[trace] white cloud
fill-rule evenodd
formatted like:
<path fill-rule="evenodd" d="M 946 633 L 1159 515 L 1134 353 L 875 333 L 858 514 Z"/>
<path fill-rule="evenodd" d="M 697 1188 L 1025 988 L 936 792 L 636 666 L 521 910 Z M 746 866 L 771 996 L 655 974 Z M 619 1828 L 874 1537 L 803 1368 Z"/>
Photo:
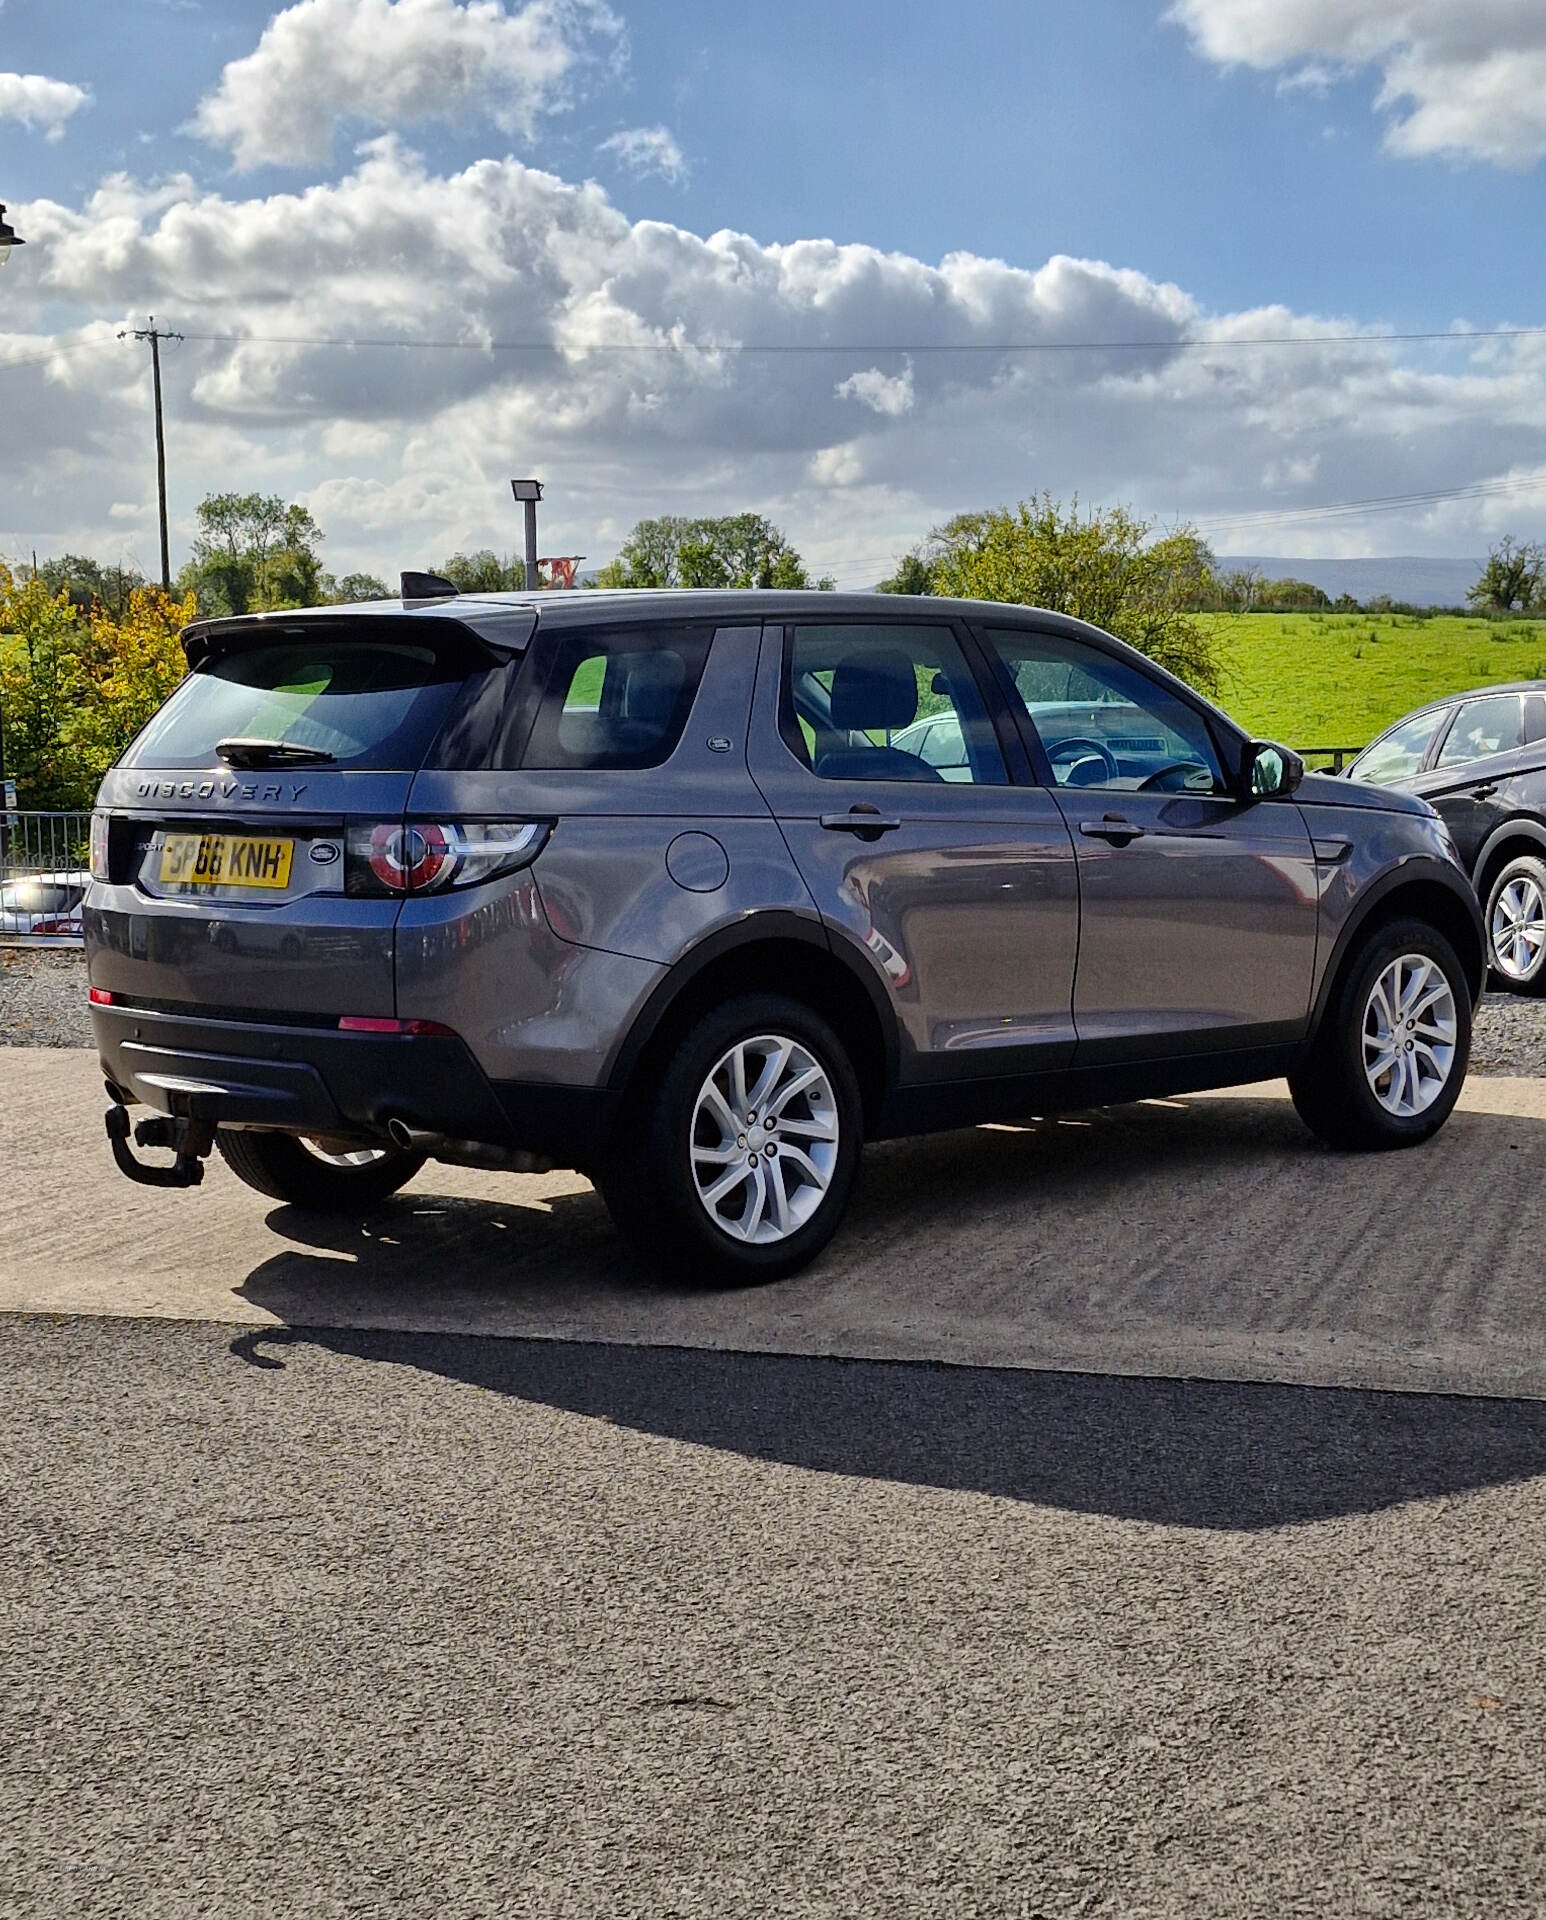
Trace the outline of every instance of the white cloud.
<path fill-rule="evenodd" d="M 1175 0 L 1168 17 L 1186 27 L 1199 54 L 1221 65 L 1244 65 L 1262 71 L 1286 69 L 1288 80 L 1317 86 L 1372 65 L 1382 74 L 1375 105 L 1391 113 L 1385 144 L 1403 155 L 1448 154 L 1526 168 L 1546 155 L 1546 8 L 1536 0 L 1315 0 Z"/>
<path fill-rule="evenodd" d="M 614 154 L 621 165 L 638 177 L 654 174 L 674 183 L 686 178 L 688 170 L 686 160 L 677 141 L 668 128 L 658 125 L 621 130 L 601 143 L 598 151 Z"/>
<path fill-rule="evenodd" d="M 0 72 L 0 121 L 14 120 L 30 128 L 41 128 L 50 141 L 62 138 L 66 120 L 90 101 L 89 89 L 40 75 Z"/>
<path fill-rule="evenodd" d="M 836 385 L 835 392 L 839 397 L 855 399 L 870 410 L 883 416 L 896 417 L 909 412 L 915 404 L 912 362 L 908 361 L 901 375 L 889 376 L 876 366 L 856 372 Z"/>
<path fill-rule="evenodd" d="M 622 25 L 601 0 L 529 0 L 511 12 L 501 0 L 300 0 L 273 16 L 254 52 L 225 66 L 218 86 L 200 102 L 189 127 L 202 138 L 229 149 L 242 170 L 266 164 L 323 165 L 329 160 L 338 123 L 351 119 L 379 128 L 398 129 L 430 122 L 489 122 L 504 133 L 530 136 L 539 117 L 569 104 L 575 72 L 603 42 L 616 43 Z"/>
<path fill-rule="evenodd" d="M 12 211 L 29 240 L 25 276 L 9 280 L 0 365 L 9 459 L 0 463 L 0 552 L 119 551 L 128 524 L 113 508 L 146 498 L 152 483 L 148 355 L 114 334 L 150 312 L 188 338 L 163 350 L 175 543 L 184 543 L 201 494 L 237 485 L 306 498 L 325 528 L 334 572 L 434 564 L 459 547 L 518 545 L 507 478 L 524 470 L 545 478 L 544 547 L 605 560 L 632 521 L 648 513 L 764 510 L 784 526 L 810 562 L 852 585 L 883 577 L 899 551 L 951 512 L 1041 490 L 1170 518 L 1204 519 L 1537 476 L 1546 421 L 1546 339 L 1408 347 L 1374 337 L 1329 341 L 1349 320 L 1272 308 L 1209 316 L 1183 289 L 1107 263 L 1057 256 L 1032 269 L 958 253 L 938 262 L 815 238 L 781 245 L 626 217 L 596 184 L 576 185 L 507 157 L 441 177 L 389 136 L 370 143 L 345 178 L 301 192 L 243 199 L 178 177 L 149 186 L 115 175 L 77 207 L 43 200 Z M 1529 531 L 1525 489 L 1372 519 L 1273 527 L 1268 551 L 1476 551 L 1498 530 Z M 1009 345 L 1099 343 L 1089 352 L 1009 352 Z M 413 348 L 303 344 L 412 336 Z M 1297 348 L 1252 345 L 1267 335 L 1303 339 Z"/>

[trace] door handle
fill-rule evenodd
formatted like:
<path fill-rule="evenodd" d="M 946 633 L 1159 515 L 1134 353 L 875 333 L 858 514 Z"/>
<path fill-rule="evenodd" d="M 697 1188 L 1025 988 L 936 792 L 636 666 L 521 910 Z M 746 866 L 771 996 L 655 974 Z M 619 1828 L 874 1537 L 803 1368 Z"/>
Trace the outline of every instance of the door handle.
<path fill-rule="evenodd" d="M 1497 790 L 1498 783 L 1494 781 L 1489 781 L 1480 784 L 1471 789 L 1472 798 L 1485 799 L 1491 797 Z"/>
<path fill-rule="evenodd" d="M 1119 816 L 1109 814 L 1100 820 L 1087 820 L 1080 822 L 1080 832 L 1087 837 L 1102 839 L 1117 847 L 1126 846 L 1130 841 L 1143 836 L 1144 828 Z"/>
<path fill-rule="evenodd" d="M 847 813 L 821 814 L 819 824 L 824 830 L 849 832 L 868 840 L 877 839 L 884 833 L 900 829 L 902 822 L 899 817 L 881 815 L 877 809 L 864 803 L 858 803 Z"/>

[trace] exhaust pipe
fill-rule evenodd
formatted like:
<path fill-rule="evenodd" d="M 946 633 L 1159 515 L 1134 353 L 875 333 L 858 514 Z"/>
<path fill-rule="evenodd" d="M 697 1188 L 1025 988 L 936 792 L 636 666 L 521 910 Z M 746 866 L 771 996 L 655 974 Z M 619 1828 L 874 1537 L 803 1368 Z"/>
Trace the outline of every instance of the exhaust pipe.
<path fill-rule="evenodd" d="M 438 1162 L 475 1168 L 523 1173 L 543 1173 L 552 1169 L 555 1162 L 521 1149 L 509 1149 L 482 1142 L 456 1139 L 440 1132 L 417 1128 L 397 1116 L 387 1120 L 387 1130 L 394 1143 L 402 1150 L 421 1154 Z"/>

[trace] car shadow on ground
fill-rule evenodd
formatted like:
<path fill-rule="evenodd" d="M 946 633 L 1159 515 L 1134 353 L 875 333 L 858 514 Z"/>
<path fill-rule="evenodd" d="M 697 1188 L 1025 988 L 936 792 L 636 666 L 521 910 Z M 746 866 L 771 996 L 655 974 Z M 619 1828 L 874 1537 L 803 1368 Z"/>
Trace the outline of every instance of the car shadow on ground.
<path fill-rule="evenodd" d="M 522 1205 L 408 1194 L 366 1223 L 275 1211 L 268 1223 L 292 1245 L 257 1268 L 238 1291 L 290 1325 L 241 1335 L 232 1352 L 280 1376 L 291 1341 L 428 1372 L 653 1434 L 800 1468 L 938 1487 L 1165 1524 L 1244 1530 L 1367 1512 L 1546 1474 L 1546 1400 L 1274 1384 L 1271 1366 L 1231 1379 L 1153 1378 L 1116 1356 L 1132 1326 L 1258 1336 L 1264 1353 L 1286 1328 L 1441 1356 L 1473 1340 L 1483 1355 L 1542 1349 L 1546 1312 L 1535 1251 L 1546 1228 L 1546 1125 L 1518 1117 L 1463 1113 L 1427 1148 L 1395 1155 L 1339 1157 L 1315 1145 L 1283 1101 L 1245 1099 L 1123 1108 L 1018 1130 L 985 1129 L 872 1149 L 849 1225 L 815 1269 L 777 1287 L 713 1294 L 653 1274 L 630 1256 L 588 1188 Z M 975 1326 L 1003 1339 L 1074 1328 L 1092 1357 L 1019 1366 L 941 1364 Z M 911 1316 L 926 1358 L 833 1358 L 897 1348 L 865 1339 Z"/>
<path fill-rule="evenodd" d="M 1284 1101 L 1236 1101 L 1204 1107 L 1182 1101 L 1153 1101 L 1073 1115 L 887 1142 L 867 1149 L 849 1214 L 822 1267 L 890 1263 L 901 1249 L 946 1257 L 959 1233 L 1023 1221 L 1030 1241 L 1045 1238 L 1038 1217 L 1067 1206 L 1089 1220 L 1115 1210 L 1128 1214 L 1140 1187 L 1168 1186 L 1195 1174 L 1216 1192 L 1262 1164 L 1307 1163 L 1358 1164 L 1327 1155 Z M 576 1178 L 574 1190 L 514 1201 L 435 1191 L 438 1169 L 431 1165 L 412 1187 L 367 1217 L 315 1214 L 286 1205 L 267 1216 L 267 1226 L 290 1246 L 266 1262 L 240 1292 L 288 1318 L 342 1288 L 365 1284 L 383 1301 L 478 1283 L 507 1296 L 560 1284 L 571 1300 L 592 1294 L 649 1293 L 702 1299 L 705 1291 L 697 1277 L 663 1274 L 618 1237 L 598 1196 Z"/>
<path fill-rule="evenodd" d="M 1251 1530 L 1374 1512 L 1404 1502 L 1454 1495 L 1546 1474 L 1546 1402 L 1092 1375 L 626 1346 L 291 1327 L 246 1331 L 230 1347 L 246 1363 L 282 1374 L 297 1348 L 312 1345 L 368 1363 L 411 1367 L 479 1388 L 676 1440 L 803 1469 L 1002 1497 L 1082 1513 L 1215 1530 Z"/>

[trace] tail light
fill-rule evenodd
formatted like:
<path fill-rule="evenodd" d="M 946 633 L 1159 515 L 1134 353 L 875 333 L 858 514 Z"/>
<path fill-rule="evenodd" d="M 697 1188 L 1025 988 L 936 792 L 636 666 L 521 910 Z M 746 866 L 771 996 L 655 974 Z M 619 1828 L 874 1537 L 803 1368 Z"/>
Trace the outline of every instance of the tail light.
<path fill-rule="evenodd" d="M 350 823 L 346 836 L 346 888 L 350 894 L 395 894 L 440 892 L 477 884 L 519 869 L 536 857 L 551 830 L 544 822 L 360 822 Z"/>
<path fill-rule="evenodd" d="M 105 812 L 95 811 L 91 814 L 90 833 L 89 869 L 93 880 L 106 881 L 110 878 L 109 855 L 109 817 Z"/>

